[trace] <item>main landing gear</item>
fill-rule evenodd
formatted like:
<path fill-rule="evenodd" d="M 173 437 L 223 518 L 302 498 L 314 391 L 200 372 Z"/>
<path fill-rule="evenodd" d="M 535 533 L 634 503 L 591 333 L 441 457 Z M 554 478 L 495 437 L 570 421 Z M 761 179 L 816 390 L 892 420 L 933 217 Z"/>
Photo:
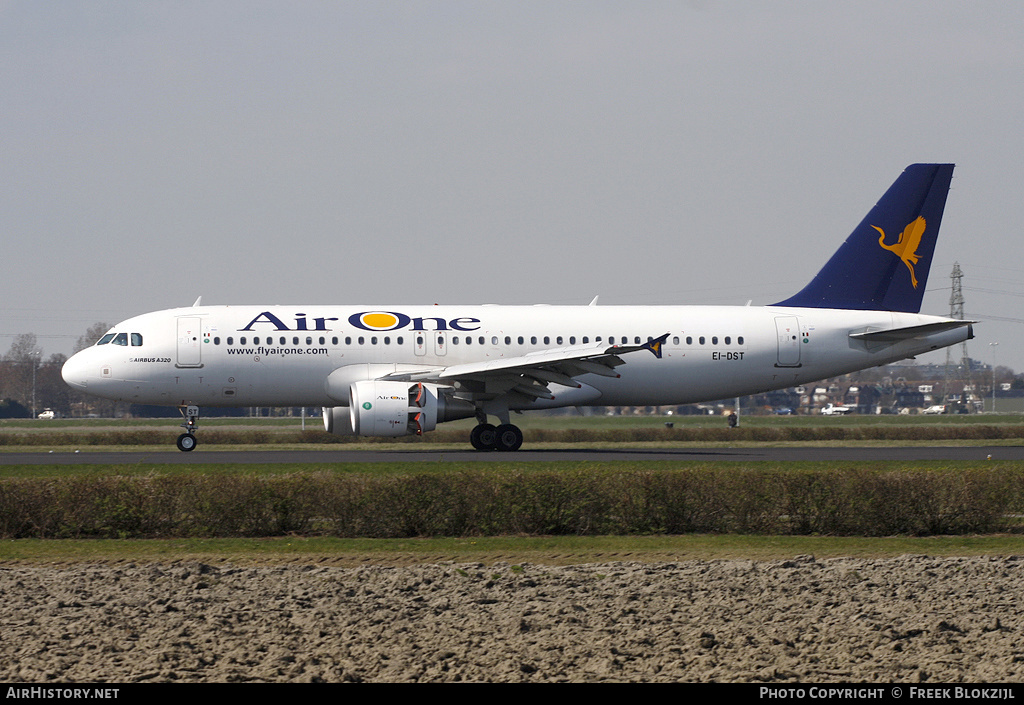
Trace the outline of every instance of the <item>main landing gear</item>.
<path fill-rule="evenodd" d="M 471 431 L 470 442 L 476 450 L 485 451 L 490 451 L 494 450 L 508 452 L 515 451 L 519 449 L 523 442 L 523 433 L 517 426 L 506 423 L 497 426 L 487 423 L 480 423 Z"/>
<path fill-rule="evenodd" d="M 194 433 L 198 427 L 196 423 L 199 417 L 199 407 L 190 405 L 179 407 L 179 410 L 185 420 L 181 425 L 186 431 L 177 438 L 177 446 L 180 451 L 187 452 L 192 450 L 196 447 L 197 443 Z"/>

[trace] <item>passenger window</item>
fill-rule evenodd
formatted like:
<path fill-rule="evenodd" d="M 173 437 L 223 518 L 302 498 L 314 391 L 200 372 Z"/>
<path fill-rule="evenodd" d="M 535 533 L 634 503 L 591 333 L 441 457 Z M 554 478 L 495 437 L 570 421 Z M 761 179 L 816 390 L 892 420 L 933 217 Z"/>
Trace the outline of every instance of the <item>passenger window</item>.
<path fill-rule="evenodd" d="M 641 338 L 638 336 L 637 335 L 634 339 L 634 344 L 640 344 L 641 342 Z"/>
<path fill-rule="evenodd" d="M 511 345 L 511 337 L 509 336 L 505 336 L 505 345 Z"/>
<path fill-rule="evenodd" d="M 536 345 L 537 343 L 537 337 L 532 335 L 530 339 L 531 345 Z"/>
<path fill-rule="evenodd" d="M 556 344 L 560 345 L 563 344 L 563 337 L 561 336 L 557 336 L 556 340 Z"/>
<path fill-rule="evenodd" d="M 545 336 L 543 339 L 544 344 L 546 345 L 550 344 L 550 338 L 549 336 Z"/>
<path fill-rule="evenodd" d="M 727 345 L 730 345 L 731 343 L 731 338 L 730 336 L 726 336 L 724 339 L 724 343 Z"/>
<path fill-rule="evenodd" d="M 522 336 L 518 336 L 517 341 L 519 345 L 523 345 L 524 343 L 524 337 Z"/>
<path fill-rule="evenodd" d="M 692 336 L 687 336 L 686 339 L 686 344 L 688 345 L 692 345 L 693 341 Z"/>
<path fill-rule="evenodd" d="M 403 338 L 402 336 L 398 336 L 396 340 L 396 344 L 401 345 L 403 344 Z"/>
<path fill-rule="evenodd" d="M 583 336 L 582 341 L 583 344 L 585 344 L 589 343 L 589 337 L 587 336 Z"/>
<path fill-rule="evenodd" d="M 574 335 L 569 338 L 569 342 L 572 346 L 573 345 L 576 343 L 576 339 Z"/>
<path fill-rule="evenodd" d="M 741 336 L 740 335 L 737 339 L 737 344 L 739 345 L 743 345 L 744 343 L 744 338 Z"/>
<path fill-rule="evenodd" d="M 233 345 L 233 337 L 228 337 L 226 340 L 226 344 L 230 346 L 231 345 Z"/>
<path fill-rule="evenodd" d="M 115 334 L 111 333 L 108 333 L 101 337 L 101 339 L 95 344 L 100 345 L 105 345 L 109 343 L 113 339 Z"/>
<path fill-rule="evenodd" d="M 713 345 L 717 345 L 718 343 L 718 338 L 717 336 L 713 336 L 712 339 L 712 343 Z"/>
<path fill-rule="evenodd" d="M 702 336 L 701 335 L 698 339 L 698 341 L 700 345 L 704 345 L 705 343 L 705 338 Z"/>
<path fill-rule="evenodd" d="M 219 345 L 220 343 L 220 338 L 218 337 L 214 337 L 213 340 L 214 345 Z M 133 339 L 133 345 L 135 345 L 134 338 Z M 139 344 L 141 345 L 141 341 Z M 133 336 L 135 335 L 134 333 Z"/>
<path fill-rule="evenodd" d="M 673 345 L 679 346 L 680 340 L 678 336 L 674 336 L 673 339 Z"/>
<path fill-rule="evenodd" d="M 285 345 L 286 343 L 286 337 L 282 336 L 280 336 L 279 341 L 280 345 Z M 295 338 L 297 344 L 297 337 L 296 339 Z"/>
<path fill-rule="evenodd" d="M 127 346 L 128 344 L 128 337 L 126 333 L 118 333 L 114 338 L 112 342 L 114 345 Z"/>

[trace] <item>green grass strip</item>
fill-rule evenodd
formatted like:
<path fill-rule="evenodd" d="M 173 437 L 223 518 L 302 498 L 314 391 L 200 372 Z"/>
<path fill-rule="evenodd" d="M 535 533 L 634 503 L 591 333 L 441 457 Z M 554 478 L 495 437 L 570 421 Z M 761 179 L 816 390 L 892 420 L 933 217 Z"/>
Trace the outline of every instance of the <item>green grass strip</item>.
<path fill-rule="evenodd" d="M 558 565 L 627 561 L 648 562 L 671 562 L 695 560 L 778 560 L 797 556 L 878 558 L 905 555 L 956 556 L 1000 556 L 1024 554 L 1024 537 L 1004 535 L 987 536 L 893 537 L 876 538 L 846 537 L 689 535 L 681 536 L 508 537 L 397 539 L 353 539 L 282 537 L 259 539 L 78 540 L 21 539 L 0 541 L 0 563 L 82 563 L 195 561 L 246 564 L 300 563 L 351 566 L 450 562 L 457 563 L 553 564 Z"/>

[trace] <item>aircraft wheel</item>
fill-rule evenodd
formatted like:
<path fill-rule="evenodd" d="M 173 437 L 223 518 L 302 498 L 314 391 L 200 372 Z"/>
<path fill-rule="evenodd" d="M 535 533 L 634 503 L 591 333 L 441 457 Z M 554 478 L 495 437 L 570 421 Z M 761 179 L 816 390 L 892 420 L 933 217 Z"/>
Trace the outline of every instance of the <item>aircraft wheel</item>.
<path fill-rule="evenodd" d="M 177 440 L 177 446 L 179 450 L 185 452 L 191 451 L 197 446 L 197 441 L 194 435 L 186 433 L 182 433 Z"/>
<path fill-rule="evenodd" d="M 523 436 L 522 432 L 517 426 L 510 424 L 504 424 L 497 427 L 496 432 L 496 450 L 509 452 L 518 450 L 521 446 L 523 442 Z"/>
<path fill-rule="evenodd" d="M 476 450 L 485 451 L 495 450 L 497 443 L 497 430 L 492 424 L 479 424 L 471 430 L 470 438 L 471 444 Z"/>

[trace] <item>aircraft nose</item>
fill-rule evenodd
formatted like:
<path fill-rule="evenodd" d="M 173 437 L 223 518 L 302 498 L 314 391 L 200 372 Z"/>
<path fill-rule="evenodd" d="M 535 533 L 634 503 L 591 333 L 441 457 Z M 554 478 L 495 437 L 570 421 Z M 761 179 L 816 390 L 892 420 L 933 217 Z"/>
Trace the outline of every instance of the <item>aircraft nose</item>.
<path fill-rule="evenodd" d="M 86 390 L 87 386 L 87 364 L 81 353 L 74 355 L 66 361 L 62 367 L 61 373 L 64 380 L 68 385 L 76 389 Z"/>

